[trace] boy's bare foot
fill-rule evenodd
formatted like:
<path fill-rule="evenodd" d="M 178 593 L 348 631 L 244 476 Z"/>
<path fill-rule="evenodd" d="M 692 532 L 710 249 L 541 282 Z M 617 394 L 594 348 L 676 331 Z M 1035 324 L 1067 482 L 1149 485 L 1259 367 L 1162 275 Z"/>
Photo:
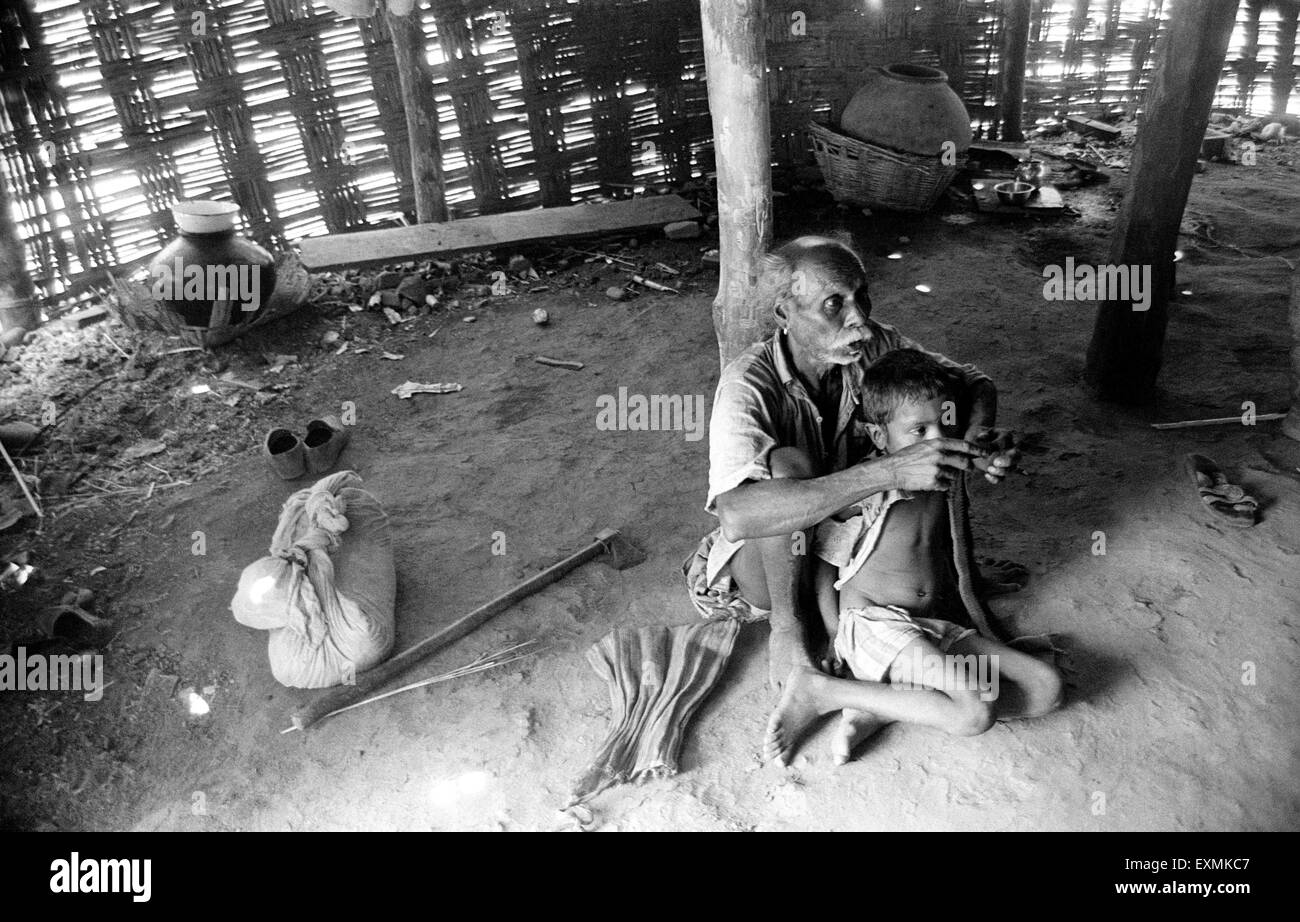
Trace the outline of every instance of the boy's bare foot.
<path fill-rule="evenodd" d="M 1007 560 L 982 557 L 977 560 L 979 573 L 977 590 L 981 596 L 988 597 L 1020 591 L 1028 582 L 1028 570 L 1023 565 Z"/>
<path fill-rule="evenodd" d="M 799 741 L 824 712 L 817 701 L 816 688 L 818 683 L 826 680 L 814 669 L 806 666 L 791 669 L 785 679 L 783 696 L 768 720 L 763 749 L 763 761 L 775 761 L 784 768 L 789 764 Z"/>
<path fill-rule="evenodd" d="M 853 751 L 868 738 L 885 726 L 889 722 L 869 712 L 845 709 L 837 723 L 831 743 L 831 751 L 835 765 L 845 765 L 852 757 Z"/>
<path fill-rule="evenodd" d="M 791 669 L 809 667 L 813 665 L 807 651 L 801 629 L 788 629 L 772 630 L 769 637 L 769 687 L 776 692 L 781 692 Z"/>

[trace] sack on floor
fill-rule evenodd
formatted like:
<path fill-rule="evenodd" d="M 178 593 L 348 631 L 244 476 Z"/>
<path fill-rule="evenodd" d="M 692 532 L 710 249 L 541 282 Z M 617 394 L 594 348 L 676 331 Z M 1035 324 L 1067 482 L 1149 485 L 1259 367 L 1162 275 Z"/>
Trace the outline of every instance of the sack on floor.
<path fill-rule="evenodd" d="M 319 688 L 354 682 L 357 674 L 383 660 L 393 648 L 396 578 L 394 558 L 386 513 L 373 495 L 359 487 L 363 482 L 355 472 L 343 471 L 324 478 L 311 487 L 294 493 L 285 503 L 268 555 L 244 568 L 231 607 L 235 619 L 246 626 L 270 631 L 269 655 L 273 676 L 288 687 Z"/>

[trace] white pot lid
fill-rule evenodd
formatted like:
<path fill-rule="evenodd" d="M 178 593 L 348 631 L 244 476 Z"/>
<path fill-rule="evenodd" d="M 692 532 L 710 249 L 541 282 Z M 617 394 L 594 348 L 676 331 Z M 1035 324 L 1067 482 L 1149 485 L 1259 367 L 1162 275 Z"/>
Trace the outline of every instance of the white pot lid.
<path fill-rule="evenodd" d="M 176 223 L 182 232 L 191 233 L 216 233 L 235 229 L 240 208 L 236 203 L 210 200 L 179 201 L 171 207 Z"/>

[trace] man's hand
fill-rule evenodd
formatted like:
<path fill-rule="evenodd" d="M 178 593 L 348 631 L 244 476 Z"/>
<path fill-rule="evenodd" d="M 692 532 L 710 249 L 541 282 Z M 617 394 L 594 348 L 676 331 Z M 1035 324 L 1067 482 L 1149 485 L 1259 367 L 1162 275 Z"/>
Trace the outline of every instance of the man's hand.
<path fill-rule="evenodd" d="M 895 488 L 914 491 L 939 491 L 948 489 L 960 472 L 971 468 L 973 458 L 981 454 L 981 450 L 960 439 L 939 438 L 916 443 L 882 459 L 890 472 Z"/>
<path fill-rule="evenodd" d="M 966 440 L 985 453 L 973 459 L 974 467 L 984 473 L 985 479 L 996 486 L 1013 469 L 1020 456 L 1020 452 L 1015 446 L 1015 435 L 1009 430 L 977 426 L 968 431 Z"/>

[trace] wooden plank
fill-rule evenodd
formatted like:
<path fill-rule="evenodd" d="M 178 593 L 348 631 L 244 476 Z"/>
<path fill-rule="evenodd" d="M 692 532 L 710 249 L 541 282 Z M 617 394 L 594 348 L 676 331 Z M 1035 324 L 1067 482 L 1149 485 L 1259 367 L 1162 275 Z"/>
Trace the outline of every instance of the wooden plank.
<path fill-rule="evenodd" d="M 1117 141 L 1121 135 L 1120 129 L 1099 121 L 1080 116 L 1066 116 L 1065 121 L 1070 128 L 1082 134 L 1094 136 L 1105 141 Z"/>
<path fill-rule="evenodd" d="M 403 262 L 440 254 L 489 249 L 505 245 L 636 230 L 663 225 L 675 221 L 700 219 L 701 213 L 677 195 L 665 195 L 604 204 L 586 204 L 467 218 L 456 221 L 306 238 L 300 244 L 302 263 L 309 270 Z"/>

